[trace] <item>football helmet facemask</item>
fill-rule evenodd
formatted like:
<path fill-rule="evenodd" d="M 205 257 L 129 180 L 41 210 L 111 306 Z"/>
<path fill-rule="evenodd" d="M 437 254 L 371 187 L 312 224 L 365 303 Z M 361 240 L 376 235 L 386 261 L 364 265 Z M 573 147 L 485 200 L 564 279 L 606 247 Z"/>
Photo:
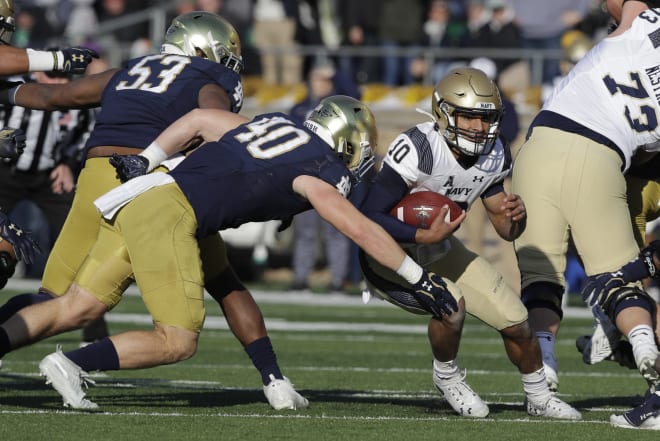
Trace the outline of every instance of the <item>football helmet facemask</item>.
<path fill-rule="evenodd" d="M 377 146 L 377 130 L 374 116 L 367 106 L 358 100 L 348 96 L 338 95 L 324 98 L 310 114 L 304 124 L 308 128 L 315 133 L 331 146 L 351 172 L 359 179 L 375 164 L 374 152 Z"/>
<path fill-rule="evenodd" d="M 13 34 L 15 30 L 15 20 L 13 16 L 14 10 L 13 0 L 0 0 L 0 44 L 9 45 L 11 41 Z"/>
<path fill-rule="evenodd" d="M 460 153 L 470 156 L 486 155 L 491 151 L 497 140 L 500 128 L 500 122 L 503 112 L 502 103 L 499 91 L 494 82 L 488 78 L 484 72 L 475 68 L 462 67 L 451 71 L 436 84 L 432 97 L 432 112 L 439 131 L 451 147 L 457 149 Z M 471 130 L 459 129 L 456 122 L 456 117 L 461 114 L 471 118 L 477 117 L 490 124 L 488 132 L 481 134 Z"/>
<path fill-rule="evenodd" d="M 216 14 L 202 11 L 195 11 L 175 17 L 166 32 L 163 44 L 161 48 L 161 53 L 173 53 L 191 56 L 201 56 L 215 62 L 222 64 L 238 73 L 242 70 L 243 66 L 241 54 L 241 43 L 237 31 L 228 21 Z"/>

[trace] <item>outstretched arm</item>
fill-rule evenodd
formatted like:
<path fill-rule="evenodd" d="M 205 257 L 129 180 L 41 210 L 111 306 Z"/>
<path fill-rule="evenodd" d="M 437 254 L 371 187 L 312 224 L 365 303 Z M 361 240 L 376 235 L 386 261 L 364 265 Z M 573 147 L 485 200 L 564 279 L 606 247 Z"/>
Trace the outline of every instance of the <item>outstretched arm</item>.
<path fill-rule="evenodd" d="M 42 51 L 18 48 L 4 45 L 0 47 L 0 57 L 2 60 L 0 67 L 0 75 L 14 75 L 28 72 L 47 71 L 45 72 L 56 71 L 68 72 L 79 74 L 84 73 L 87 66 L 94 58 L 98 58 L 98 54 L 92 50 L 86 48 L 78 47 L 67 48 L 62 50 Z"/>
<path fill-rule="evenodd" d="M 309 200 L 320 216 L 331 224 L 337 229 L 383 265 L 394 271 L 408 281 L 413 287 L 412 295 L 416 298 L 422 307 L 435 316 L 449 315 L 453 312 L 458 311 L 457 303 L 440 276 L 432 272 L 425 271 L 420 265 L 413 261 L 384 229 L 366 217 L 346 199 L 340 195 L 334 187 L 315 177 L 303 175 L 294 179 L 293 186 L 294 191 Z"/>

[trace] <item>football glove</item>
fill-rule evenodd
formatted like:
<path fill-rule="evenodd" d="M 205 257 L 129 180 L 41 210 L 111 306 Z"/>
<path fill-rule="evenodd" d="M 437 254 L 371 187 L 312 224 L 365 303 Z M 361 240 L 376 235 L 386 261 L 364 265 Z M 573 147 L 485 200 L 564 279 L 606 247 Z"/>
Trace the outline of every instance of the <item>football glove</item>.
<path fill-rule="evenodd" d="M 18 260 L 22 260 L 27 264 L 32 263 L 37 254 L 41 254 L 41 250 L 36 242 L 32 238 L 29 232 L 24 231 L 10 220 L 4 213 L 0 212 L 0 237 L 11 244 Z"/>
<path fill-rule="evenodd" d="M 640 252 L 639 256 L 628 263 L 618 270 L 610 273 L 603 273 L 594 275 L 589 277 L 582 291 L 583 300 L 590 306 L 599 305 L 602 307 L 605 303 L 610 292 L 615 289 L 619 288 L 632 282 L 638 281 L 647 277 L 659 277 L 658 272 L 654 264 L 653 255 L 660 246 L 660 241 L 654 241 Z"/>
<path fill-rule="evenodd" d="M 9 278 L 12 277 L 15 271 L 16 261 L 8 252 L 4 251 L 0 251 L 0 289 L 4 288 Z"/>
<path fill-rule="evenodd" d="M 456 301 L 450 292 L 449 292 L 445 283 L 440 276 L 432 272 L 425 271 L 419 281 L 413 285 L 413 295 L 423 309 L 431 313 L 434 317 L 441 318 L 442 314 L 451 315 L 453 311 L 458 311 L 458 306 Z"/>
<path fill-rule="evenodd" d="M 14 95 L 16 91 L 15 88 L 20 85 L 25 83 L 22 81 L 8 81 L 0 78 L 0 105 L 6 106 L 15 104 L 11 101 L 14 99 Z"/>
<path fill-rule="evenodd" d="M 149 165 L 149 161 L 146 157 L 139 155 L 119 155 L 114 153 L 109 160 L 111 165 L 116 169 L 118 178 L 121 182 L 125 182 L 131 179 L 139 176 L 146 175 Z"/>
<path fill-rule="evenodd" d="M 24 151 L 26 144 L 26 136 L 22 129 L 16 129 L 7 127 L 7 128 L 0 129 L 0 158 L 8 162 L 17 159 Z"/>
<path fill-rule="evenodd" d="M 83 47 L 71 47 L 60 50 L 60 52 L 63 58 L 61 64 L 59 58 L 56 68 L 53 70 L 75 74 L 84 74 L 87 67 L 92 61 L 93 58 L 99 58 L 98 53 L 91 49 Z M 59 57 L 59 53 L 55 52 L 55 58 Z"/>

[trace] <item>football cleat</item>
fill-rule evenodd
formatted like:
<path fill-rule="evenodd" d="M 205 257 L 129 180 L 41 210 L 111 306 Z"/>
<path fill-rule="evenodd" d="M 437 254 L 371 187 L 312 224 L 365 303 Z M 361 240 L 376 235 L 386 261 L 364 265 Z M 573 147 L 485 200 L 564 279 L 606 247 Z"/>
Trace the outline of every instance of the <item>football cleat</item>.
<path fill-rule="evenodd" d="M 276 410 L 282 410 L 289 409 L 294 410 L 307 408 L 309 405 L 309 401 L 297 392 L 295 390 L 290 380 L 286 377 L 282 379 L 276 379 L 271 373 L 270 377 L 271 381 L 268 385 L 263 386 L 264 393 L 270 405 Z"/>
<path fill-rule="evenodd" d="M 660 430 L 660 392 L 655 392 L 648 397 L 642 404 L 620 415 L 611 415 L 610 420 L 611 424 L 616 427 L 639 429 Z"/>
<path fill-rule="evenodd" d="M 619 340 L 614 347 L 611 355 L 606 358 L 605 360 L 617 362 L 620 366 L 629 368 L 630 369 L 638 369 L 635 361 L 631 344 L 626 340 Z M 583 353 L 587 347 L 588 343 L 592 336 L 583 335 L 578 337 L 576 340 L 576 347 L 579 353 Z"/>
<path fill-rule="evenodd" d="M 95 383 L 84 370 L 65 356 L 58 345 L 55 352 L 47 356 L 40 362 L 39 367 L 41 375 L 47 378 L 46 384 L 50 384 L 62 397 L 64 406 L 76 409 L 98 409 L 97 404 L 85 398 L 85 394 L 82 388 Z"/>
<path fill-rule="evenodd" d="M 612 355 L 614 348 L 622 335 L 600 308 L 593 308 L 594 318 L 594 328 L 591 338 L 586 342 L 582 352 L 583 360 L 586 364 L 595 364 L 607 359 Z"/>
<path fill-rule="evenodd" d="M 653 390 L 656 390 L 658 385 L 660 384 L 660 374 L 655 368 L 656 359 L 658 355 L 646 358 L 642 358 L 639 364 L 638 368 L 642 376 Z"/>
<path fill-rule="evenodd" d="M 538 405 L 525 398 L 525 405 L 528 415 L 535 416 L 569 420 L 578 420 L 582 419 L 581 413 L 573 407 L 555 396 L 553 396 L 543 405 Z"/>
<path fill-rule="evenodd" d="M 466 371 L 464 370 L 461 374 L 450 378 L 441 378 L 434 370 L 433 377 L 433 382 L 436 388 L 459 416 L 482 418 L 488 416 L 489 410 L 487 405 L 470 387 L 465 381 Z"/>
<path fill-rule="evenodd" d="M 552 367 L 544 362 L 543 364 L 544 370 L 546 377 L 546 381 L 549 389 L 553 394 L 558 392 L 558 388 L 559 382 L 557 370 Z"/>

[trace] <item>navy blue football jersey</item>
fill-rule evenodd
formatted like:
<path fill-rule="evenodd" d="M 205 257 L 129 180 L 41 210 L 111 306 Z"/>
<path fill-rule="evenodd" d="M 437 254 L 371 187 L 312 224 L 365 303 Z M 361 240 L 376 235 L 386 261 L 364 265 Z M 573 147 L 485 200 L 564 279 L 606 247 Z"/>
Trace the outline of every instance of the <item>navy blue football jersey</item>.
<path fill-rule="evenodd" d="M 204 237 L 223 229 L 236 227 L 247 222 L 287 219 L 298 213 L 312 208 L 309 202 L 293 191 L 293 181 L 297 176 L 306 175 L 317 177 L 334 186 L 345 198 L 349 195 L 353 179 L 351 173 L 329 145 L 301 124 L 296 124 L 287 116 L 281 113 L 272 113 L 258 116 L 252 120 L 227 133 L 218 141 L 205 144 L 191 154 L 174 169 L 169 172 L 186 196 L 194 210 L 198 224 L 198 237 Z"/>
<path fill-rule="evenodd" d="M 103 91 L 100 111 L 93 132 L 85 147 L 104 146 L 121 146 L 139 148 L 145 148 L 171 123 L 198 106 L 198 91 L 207 84 L 218 84 L 227 92 L 231 100 L 232 112 L 238 112 L 242 106 L 243 94 L 239 75 L 223 65 L 201 58 L 170 54 L 160 54 L 141 57 L 129 61 L 126 67 L 116 73 Z"/>

